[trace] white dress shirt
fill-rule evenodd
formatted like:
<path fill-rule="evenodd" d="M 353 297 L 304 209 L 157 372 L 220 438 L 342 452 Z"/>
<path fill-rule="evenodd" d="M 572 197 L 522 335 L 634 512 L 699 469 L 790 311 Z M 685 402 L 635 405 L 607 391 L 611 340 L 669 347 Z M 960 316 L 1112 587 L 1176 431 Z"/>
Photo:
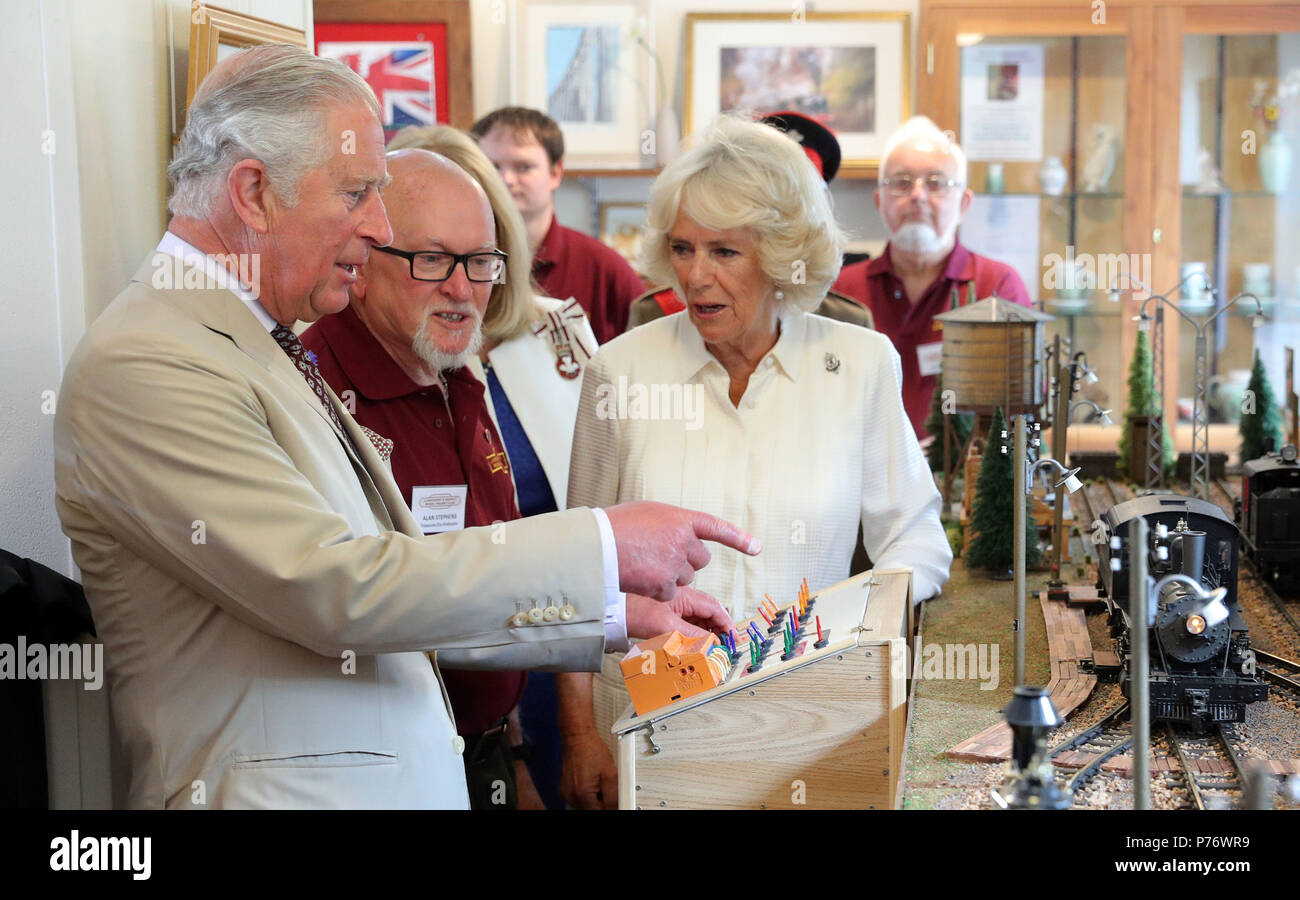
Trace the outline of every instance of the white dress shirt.
<path fill-rule="evenodd" d="M 935 595 L 947 579 L 952 554 L 939 518 L 941 499 L 901 403 L 901 362 L 887 336 L 811 314 L 784 314 L 778 341 L 753 372 L 738 408 L 729 399 L 730 376 L 708 350 L 685 312 L 642 325 L 603 346 L 587 366 L 576 426 L 568 496 L 569 506 L 597 506 L 642 499 L 671 503 L 721 516 L 759 536 L 765 549 L 755 558 L 712 544 L 713 561 L 699 573 L 694 586 L 717 597 L 736 619 L 753 615 L 766 592 L 781 606 L 793 599 L 804 577 L 813 592 L 847 578 L 860 521 L 866 550 L 877 567 L 911 567 L 917 601 Z"/>

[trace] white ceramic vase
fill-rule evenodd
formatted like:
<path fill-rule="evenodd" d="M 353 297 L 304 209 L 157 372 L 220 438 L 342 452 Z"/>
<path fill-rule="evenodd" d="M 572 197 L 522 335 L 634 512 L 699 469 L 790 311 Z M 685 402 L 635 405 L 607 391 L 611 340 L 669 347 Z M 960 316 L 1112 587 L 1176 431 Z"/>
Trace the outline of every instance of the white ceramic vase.
<path fill-rule="evenodd" d="M 1273 194 L 1285 193 L 1288 185 L 1292 164 L 1292 148 L 1286 141 L 1281 132 L 1275 131 L 1270 134 L 1268 139 L 1258 152 L 1258 167 L 1261 184 L 1266 191 Z"/>
<path fill-rule="evenodd" d="M 680 153 L 681 131 L 678 119 L 671 103 L 666 103 L 660 108 L 655 121 L 655 163 L 654 167 L 661 168 L 675 160 Z"/>
<path fill-rule="evenodd" d="M 1052 196 L 1060 196 L 1063 192 L 1068 178 L 1068 174 L 1059 157 L 1048 157 L 1038 171 L 1038 180 L 1043 193 Z"/>

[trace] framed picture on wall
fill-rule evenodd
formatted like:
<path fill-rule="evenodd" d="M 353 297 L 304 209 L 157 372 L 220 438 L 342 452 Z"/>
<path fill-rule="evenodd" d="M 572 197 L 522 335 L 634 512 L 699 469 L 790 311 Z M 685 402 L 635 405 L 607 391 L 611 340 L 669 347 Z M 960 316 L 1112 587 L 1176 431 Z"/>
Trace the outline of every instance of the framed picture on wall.
<path fill-rule="evenodd" d="M 599 203 L 599 239 L 620 254 L 638 273 L 641 268 L 641 257 L 647 213 L 646 204 L 641 202 L 610 201 Z"/>
<path fill-rule="evenodd" d="M 646 0 L 556 3 L 539 0 L 518 0 L 512 44 L 515 48 L 514 103 L 542 110 L 556 120 L 565 136 L 565 164 L 571 168 L 639 168 L 646 133 L 656 98 Z"/>
<path fill-rule="evenodd" d="M 319 56 L 340 60 L 362 76 L 373 89 L 380 103 L 386 140 L 406 126 L 442 123 L 468 129 L 473 123 L 469 12 L 467 0 L 388 0 L 382 4 L 373 0 L 314 0 L 315 51 Z"/>
<path fill-rule="evenodd" d="M 686 72 L 684 134 L 704 129 L 720 114 L 730 112 L 760 114 L 793 109 L 817 120 L 835 132 L 843 152 L 841 171 L 875 171 L 889 134 L 911 114 L 909 39 L 909 15 L 904 12 L 800 13 L 695 13 L 687 14 L 685 60 Z"/>
<path fill-rule="evenodd" d="M 193 7 L 190 19 L 188 75 L 185 107 L 187 111 L 200 84 L 218 63 L 239 50 L 249 47 L 275 43 L 288 43 L 307 49 L 307 41 L 305 32 L 256 17 L 234 12 L 206 4 L 200 3 Z"/>

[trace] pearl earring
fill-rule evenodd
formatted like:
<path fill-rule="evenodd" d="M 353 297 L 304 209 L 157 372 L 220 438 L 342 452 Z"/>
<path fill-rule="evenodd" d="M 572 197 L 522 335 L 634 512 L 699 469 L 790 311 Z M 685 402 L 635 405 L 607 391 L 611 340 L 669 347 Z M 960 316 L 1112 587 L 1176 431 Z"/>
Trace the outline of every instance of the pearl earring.
<path fill-rule="evenodd" d="M 784 299 L 785 295 L 783 291 L 779 289 L 775 290 L 775 299 L 779 301 Z"/>

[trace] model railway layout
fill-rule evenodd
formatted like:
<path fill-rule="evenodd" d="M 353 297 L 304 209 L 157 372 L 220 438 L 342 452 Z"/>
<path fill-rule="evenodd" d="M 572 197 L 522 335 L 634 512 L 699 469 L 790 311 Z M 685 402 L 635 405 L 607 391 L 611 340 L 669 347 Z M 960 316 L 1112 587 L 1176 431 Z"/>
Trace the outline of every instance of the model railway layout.
<path fill-rule="evenodd" d="M 1241 520 L 1241 493 L 1230 481 L 1218 477 L 1211 482 L 1211 503 L 1169 492 L 1140 492 L 1121 482 L 1098 478 L 1070 499 L 1076 504 L 1075 544 L 1078 580 L 1096 578 L 1114 641 L 1122 697 L 1088 727 L 1062 740 L 1050 751 L 1058 782 L 1073 791 L 1075 808 L 1109 807 L 1118 796 L 1131 797 L 1132 747 L 1127 678 L 1130 631 L 1127 591 L 1127 525 L 1136 517 L 1146 518 L 1149 528 L 1148 564 L 1153 581 L 1169 574 L 1186 574 L 1207 591 L 1223 586 L 1227 618 L 1201 630 L 1192 590 L 1177 582 L 1161 592 L 1158 616 L 1151 632 L 1153 730 L 1150 765 L 1153 793 L 1160 808 L 1225 808 L 1242 805 L 1248 781 L 1257 770 L 1277 776 L 1300 775 L 1300 754 L 1264 759 L 1251 739 L 1247 709 L 1255 704 L 1300 715 L 1300 664 L 1287 657 L 1300 657 L 1300 605 L 1287 595 L 1297 593 L 1273 556 L 1260 554 L 1277 548 L 1276 531 L 1262 527 L 1257 512 L 1253 544 L 1236 524 Z M 1094 641 L 1094 655 L 1099 661 L 1109 654 Z M 1264 649 L 1252 645 L 1257 632 Z"/>

